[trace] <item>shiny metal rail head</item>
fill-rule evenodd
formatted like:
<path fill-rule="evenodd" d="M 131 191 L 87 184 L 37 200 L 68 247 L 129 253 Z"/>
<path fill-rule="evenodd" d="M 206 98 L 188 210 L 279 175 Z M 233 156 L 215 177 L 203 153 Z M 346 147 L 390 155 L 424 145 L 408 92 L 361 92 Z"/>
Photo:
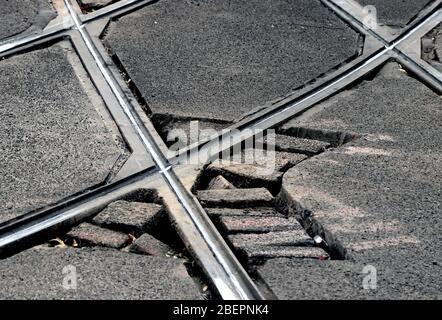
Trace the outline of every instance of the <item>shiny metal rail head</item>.
<path fill-rule="evenodd" d="M 118 101 L 121 107 L 149 153 L 180 204 L 199 232 L 199 236 L 189 239 L 189 247 L 193 245 L 192 241 L 206 243 L 211 252 L 204 253 L 196 252 L 202 267 L 207 272 L 210 279 L 215 280 L 214 284 L 222 298 L 227 299 L 262 299 L 262 295 L 234 255 L 230 251 L 227 245 L 214 226 L 209 223 L 209 219 L 204 211 L 187 189 L 183 185 L 169 165 L 167 160 L 148 131 L 144 126 L 118 83 L 101 56 L 87 30 L 69 1 L 63 0 L 76 27 L 106 81 Z M 177 226 L 184 229 L 184 222 L 180 217 L 176 217 Z"/>
<path fill-rule="evenodd" d="M 328 98 L 364 76 L 392 58 L 396 59 L 413 73 L 425 84 L 437 92 L 442 93 L 442 83 L 441 74 L 427 69 L 399 49 L 401 45 L 405 44 L 429 24 L 442 21 L 442 5 L 438 5 L 429 10 L 426 15 L 420 17 L 413 26 L 413 28 L 408 28 L 391 42 L 384 39 L 379 35 L 368 31 L 364 34 L 379 41 L 381 45 L 379 50 L 355 63 L 349 68 L 343 65 L 341 72 L 324 82 L 313 85 L 310 90 L 306 93 L 294 98 L 289 97 L 270 107 L 264 109 L 229 127 L 226 131 L 231 130 L 234 134 L 228 132 L 223 134 L 217 133 L 211 137 L 193 144 L 178 151 L 171 163 L 183 163 L 192 159 L 192 155 L 198 156 L 202 149 L 211 150 L 211 156 L 207 159 L 215 158 L 220 153 L 251 137 L 248 133 L 250 129 L 263 130 L 276 127 L 283 122 L 300 114 L 307 110 L 317 103 Z M 337 14 L 342 18 L 353 19 L 353 23 L 361 26 L 358 30 L 364 29 L 358 20 L 342 10 L 338 10 Z M 331 8 L 337 10 L 336 6 L 329 0 L 320 0 Z M 220 139 L 227 143 L 219 144 Z M 209 152 L 201 152 L 204 154 Z"/>
<path fill-rule="evenodd" d="M 151 3 L 157 2 L 159 0 L 120 0 L 122 1 L 116 2 L 98 10 L 81 16 L 81 20 L 83 24 L 89 23 L 96 20 L 103 18 L 115 18 L 119 16 L 133 11 L 141 8 Z"/>

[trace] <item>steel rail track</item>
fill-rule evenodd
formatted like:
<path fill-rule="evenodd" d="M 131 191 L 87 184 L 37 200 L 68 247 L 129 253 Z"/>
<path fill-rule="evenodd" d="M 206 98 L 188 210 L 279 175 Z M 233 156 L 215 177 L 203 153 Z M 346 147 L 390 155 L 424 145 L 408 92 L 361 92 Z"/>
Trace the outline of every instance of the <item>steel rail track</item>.
<path fill-rule="evenodd" d="M 0 58 L 18 52 L 22 50 L 45 42 L 55 37 L 63 36 L 67 31 L 71 30 L 74 25 L 72 20 L 63 20 L 62 17 L 57 17 L 52 25 L 51 22 L 41 33 L 24 36 L 19 35 L 11 39 L 7 39 L 5 42 L 0 41 Z M 111 18 L 125 14 L 138 9 L 148 4 L 158 1 L 159 0 L 123 0 L 100 9 L 89 14 L 80 14 L 79 17 L 83 24 L 103 18 Z"/>
<path fill-rule="evenodd" d="M 175 168 L 208 149 L 208 161 L 216 157 L 222 152 L 268 128 L 273 128 L 293 117 L 301 114 L 319 102 L 328 98 L 358 80 L 390 59 L 398 57 L 399 48 L 427 25 L 440 18 L 442 10 L 440 6 L 425 15 L 411 28 L 407 29 L 391 43 L 386 44 L 374 34 L 365 33 L 384 44 L 382 48 L 365 57 L 357 58 L 355 63 L 342 67 L 321 83 L 308 87 L 305 92 L 294 98 L 290 96 L 230 127 L 231 132 L 235 129 L 236 134 L 226 133 L 217 135 L 181 150 L 174 157 L 167 159 L 155 142 L 151 134 L 142 123 L 112 72 L 95 46 L 94 41 L 98 40 L 91 37 L 86 28 L 87 24 L 105 17 L 113 18 L 153 2 L 152 0 L 127 0 L 99 10 L 95 14 L 78 15 L 68 0 L 64 0 L 73 22 L 66 28 L 52 26 L 52 31 L 45 30 L 42 34 L 0 45 L 0 57 L 12 54 L 53 39 L 66 36 L 66 32 L 77 31 L 80 35 L 110 88 L 155 162 L 157 169 L 151 167 L 121 180 L 107 185 L 48 209 L 23 216 L 0 225 L 0 254 L 7 253 L 18 248 L 29 239 L 54 229 L 74 224 L 89 216 L 98 212 L 111 202 L 121 198 L 137 189 L 146 187 L 145 182 L 154 174 L 161 174 L 174 196 L 177 204 L 181 207 L 176 217 L 182 236 L 191 235 L 186 239 L 193 254 L 213 282 L 224 299 L 259 299 L 263 297 L 223 240 L 198 202 L 184 186 Z M 221 138 L 230 142 L 220 148 L 217 142 Z M 190 230 L 182 224 L 190 221 L 194 228 Z M 416 65 L 415 59 L 404 54 L 410 60 L 410 64 Z M 357 19 L 353 17 L 351 25 L 356 23 Z M 427 69 L 418 64 L 419 68 Z"/>
<path fill-rule="evenodd" d="M 178 209 L 176 204 L 172 213 L 181 235 L 185 237 L 190 251 L 211 280 L 223 299 L 263 299 L 262 295 L 222 238 L 200 205 L 180 181 L 150 134 L 146 129 L 116 80 L 101 56 L 80 17 L 70 2 L 65 0 L 64 3 L 73 22 L 73 29 L 77 31 L 93 58 L 101 73 L 131 124 L 154 161 L 160 173 L 169 186 L 182 210 Z M 0 253 L 7 254 L 17 248 L 41 234 L 55 228 L 59 228 L 67 224 L 73 224 L 97 212 L 109 203 L 142 186 L 142 172 L 110 185 L 105 186 L 85 195 L 41 212 L 23 216 L 6 223 L 0 225 Z M 3 56 L 12 54 L 20 51 L 24 45 L 31 47 L 38 42 L 33 38 L 28 41 L 20 41 L 3 48 Z M 119 7 L 102 15 L 117 14 L 135 9 L 152 1 L 125 1 L 123 10 Z M 38 38 L 40 44 L 53 33 L 46 33 Z M 64 32 L 72 32 L 70 28 Z M 68 35 L 63 33 L 61 37 Z"/>
<path fill-rule="evenodd" d="M 39 34 L 36 34 L 22 38 L 19 38 L 13 41 L 0 44 L 0 58 L 5 56 L 10 55 L 23 50 L 31 46 L 45 42 L 50 39 L 63 36 L 63 35 L 67 29 L 61 25 L 57 25 L 46 30 Z"/>
<path fill-rule="evenodd" d="M 213 282 L 222 298 L 227 299 L 259 299 L 264 298 L 239 262 L 231 252 L 221 236 L 211 223 L 203 209 L 179 179 L 151 135 L 140 120 L 115 78 L 104 62 L 86 28 L 68 0 L 63 0 L 77 29 L 105 79 L 133 127 L 143 142 L 145 148 L 150 154 L 163 177 L 170 187 L 173 193 L 200 234 L 199 238 L 189 240 L 193 242 L 204 241 L 210 250 L 210 254 L 201 252 L 193 252 L 199 256 L 198 260 L 202 263 L 202 267 Z M 181 221 L 177 220 L 178 228 L 182 227 Z M 194 243 L 190 243 L 190 247 L 194 247 Z"/>
<path fill-rule="evenodd" d="M 105 185 L 87 193 L 62 202 L 48 209 L 39 210 L 2 223 L 0 225 L 0 256 L 3 257 L 13 254 L 29 245 L 33 245 L 33 240 L 39 238 L 43 235 L 51 235 L 52 231 L 61 229 L 65 226 L 71 226 L 100 211 L 110 203 L 123 198 L 140 189 L 144 188 L 143 181 L 156 173 L 156 170 L 148 169 L 126 178 L 111 184 Z"/>
<path fill-rule="evenodd" d="M 357 26 L 359 31 L 365 34 L 373 37 L 382 42 L 385 47 L 390 47 L 393 53 L 395 59 L 407 69 L 409 69 L 426 84 L 438 93 L 442 93 L 442 75 L 438 72 L 436 70 L 425 68 L 419 63 L 415 61 L 415 57 L 411 57 L 400 48 L 400 45 L 417 34 L 419 34 L 419 30 L 424 29 L 427 24 L 434 24 L 435 21 L 440 23 L 442 20 L 442 16 L 441 5 L 439 4 L 430 12 L 431 16 L 428 18 L 423 17 L 416 22 L 417 27 L 407 30 L 392 41 L 388 40 L 380 33 L 373 29 L 366 26 L 362 21 L 351 14 L 343 8 L 338 3 L 344 2 L 341 0 L 319 0 L 332 10 L 340 17 L 344 20 L 352 24 Z"/>
<path fill-rule="evenodd" d="M 206 161 L 211 161 L 224 151 L 250 138 L 263 130 L 276 127 L 289 119 L 301 114 L 318 103 L 334 95 L 339 91 L 344 89 L 354 82 L 361 79 L 369 73 L 390 59 L 395 58 L 399 60 L 422 80 L 425 84 L 442 93 L 442 80 L 439 74 L 428 73 L 427 71 L 419 72 L 423 67 L 419 64 L 409 62 L 414 60 L 410 57 L 405 58 L 401 57 L 401 51 L 397 48 L 401 46 L 428 24 L 441 21 L 442 7 L 439 5 L 424 16 L 412 28 L 409 28 L 391 42 L 383 43 L 383 47 L 371 55 L 359 61 L 350 68 L 342 67 L 343 71 L 323 83 L 313 85 L 307 93 L 295 98 L 290 97 L 233 125 L 226 129 L 227 133 L 223 134 L 219 133 L 205 140 L 193 144 L 177 152 L 175 159 L 170 161 L 174 164 L 194 162 L 196 157 L 200 158 L 202 154 L 209 154 Z M 217 147 L 220 141 L 232 141 L 232 143 L 222 144 L 223 148 Z M 377 40 L 381 38 L 367 33 L 365 34 Z"/>

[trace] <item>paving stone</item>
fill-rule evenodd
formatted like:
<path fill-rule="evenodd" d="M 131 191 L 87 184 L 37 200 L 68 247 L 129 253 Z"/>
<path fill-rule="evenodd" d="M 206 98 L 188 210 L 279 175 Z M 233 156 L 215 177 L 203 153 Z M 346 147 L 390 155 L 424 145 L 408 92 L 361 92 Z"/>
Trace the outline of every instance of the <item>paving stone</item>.
<path fill-rule="evenodd" d="M 230 241 L 235 247 L 240 248 L 238 247 L 245 248 L 255 246 L 272 246 L 276 247 L 281 246 L 281 247 L 298 246 L 314 246 L 314 242 L 311 238 L 300 225 L 295 225 L 288 231 L 276 231 L 260 234 L 253 233 L 233 234 L 229 235 L 228 237 Z"/>
<path fill-rule="evenodd" d="M 27 0 L 7 0 L 5 1 L 1 1 L 0 6 L 0 40 L 16 35 L 27 30 L 30 31 L 31 29 L 40 30 L 44 28 L 51 19 L 55 17 L 55 13 L 48 0 L 35 0 L 31 1 Z"/>
<path fill-rule="evenodd" d="M 264 217 L 234 216 L 223 216 L 219 218 L 223 225 L 223 229 L 229 234 L 246 233 L 263 233 L 280 231 L 297 230 L 296 226 L 297 222 L 293 219 L 282 217 Z"/>
<path fill-rule="evenodd" d="M 289 93 L 306 82 L 327 71 L 356 54 L 358 50 L 359 35 L 334 15 L 318 1 L 306 0 L 287 1 L 283 0 L 224 1 L 189 0 L 171 0 L 157 2 L 120 19 L 112 25 L 105 40 L 117 55 L 141 92 L 154 114 L 172 114 L 180 116 L 236 121 L 252 109 Z"/>
<path fill-rule="evenodd" d="M 440 209 L 442 168 L 442 143 L 440 125 L 442 118 L 440 97 L 414 79 L 402 73 L 396 64 L 387 64 L 372 81 L 363 83 L 347 94 L 334 96 L 325 106 L 317 106 L 322 110 L 301 121 L 292 121 L 290 125 L 297 126 L 359 132 L 360 138 L 333 151 L 325 153 L 302 163 L 287 172 L 283 180 L 283 191 L 295 205 L 312 211 L 317 222 L 330 233 L 328 242 L 345 248 L 348 255 L 358 262 L 373 265 L 385 272 L 390 271 L 386 290 L 391 293 L 390 298 L 414 297 L 418 295 L 425 297 L 435 297 L 435 284 L 426 281 L 434 281 L 431 277 L 419 278 L 419 274 L 442 275 L 440 264 L 442 260 Z M 405 282 L 404 268 L 409 274 L 406 292 L 401 289 Z"/>
<path fill-rule="evenodd" d="M 280 258 L 312 259 L 325 260 L 329 258 L 328 254 L 322 249 L 317 247 L 307 247 L 285 246 L 251 246 L 246 248 L 240 247 L 238 248 L 245 254 L 250 264 L 258 264 L 269 259 Z"/>
<path fill-rule="evenodd" d="M 227 216 L 277 216 L 282 217 L 283 215 L 277 211 L 274 207 L 257 207 L 255 208 L 242 208 L 238 209 L 232 208 L 206 208 L 207 214 L 212 217 Z"/>
<path fill-rule="evenodd" d="M 259 273 L 279 300 L 322 300 L 329 299 L 333 300 L 340 299 L 361 299 L 374 298 L 380 294 L 380 290 L 363 290 L 362 283 L 364 275 L 362 273 L 363 267 L 347 261 L 326 261 L 302 259 L 288 259 L 283 258 L 268 260 L 263 267 L 259 268 Z M 378 287 L 382 290 L 382 286 Z"/>
<path fill-rule="evenodd" d="M 198 191 L 198 198 L 204 207 L 233 207 L 237 208 L 241 207 L 262 206 L 271 206 L 273 203 L 273 197 L 267 189 L 261 188 L 255 189 L 244 189 L 222 190 L 208 190 Z"/>
<path fill-rule="evenodd" d="M 388 64 L 373 81 L 364 83 L 345 97 L 336 96 L 326 109 L 299 123 L 295 121 L 291 125 L 300 125 L 315 128 L 335 128 L 359 132 L 362 138 L 326 154 L 321 155 L 303 163 L 292 169 L 284 176 L 283 187 L 295 199 L 315 212 L 316 216 L 347 246 L 377 240 L 379 246 L 392 245 L 390 238 L 413 245 L 412 238 L 429 241 L 434 231 L 428 229 L 426 220 L 418 217 L 439 211 L 440 188 L 434 188 L 441 175 L 441 154 L 442 146 L 439 142 L 441 114 L 440 109 L 440 98 L 424 86 L 400 72 L 396 64 Z M 432 219 L 433 226 L 439 223 L 438 219 Z M 354 249 L 350 254 L 358 254 Z M 418 132 L 413 128 L 422 128 Z M 419 103 L 420 109 L 414 108 Z"/>
<path fill-rule="evenodd" d="M 107 5 L 120 1 L 121 0 L 79 0 L 79 3 L 82 9 L 90 10 L 91 9 L 95 9 L 106 6 Z"/>
<path fill-rule="evenodd" d="M 229 189 L 237 189 L 231 183 L 222 176 L 220 175 L 211 180 L 211 181 L 209 184 L 207 189 L 210 190 Z"/>
<path fill-rule="evenodd" d="M 389 1 L 381 0 L 357 0 L 362 6 L 372 5 L 376 7 L 377 11 L 378 22 L 385 25 L 404 26 L 408 24 L 424 7 L 432 1 L 430 0 L 387 0 Z"/>
<path fill-rule="evenodd" d="M 130 252 L 149 255 L 163 257 L 171 250 L 169 246 L 158 240 L 147 233 L 142 235 L 131 244 L 129 248 Z"/>
<path fill-rule="evenodd" d="M 282 175 L 283 174 L 277 171 L 276 161 L 268 162 L 266 167 L 258 165 L 229 161 L 216 161 L 207 168 L 212 174 L 221 175 L 228 179 L 236 182 L 236 186 L 241 187 L 251 187 L 249 186 L 258 187 L 269 186 L 269 188 L 273 188 L 278 185 Z M 272 156 L 273 157 L 267 159 L 267 160 L 276 158 Z"/>
<path fill-rule="evenodd" d="M 69 52 L 57 44 L 48 48 L 22 54 L 0 61 L 0 117 L 2 121 L 0 132 L 0 190 L 0 222 L 48 205 L 104 182 L 123 151 L 115 144 L 113 135 L 91 102 L 68 59 L 72 59 L 73 51 Z M 93 88 L 86 78 L 83 83 L 88 83 Z"/>
<path fill-rule="evenodd" d="M 330 147 L 330 143 L 321 141 L 301 138 L 285 135 L 278 134 L 274 136 L 274 141 L 269 142 L 269 140 L 267 137 L 263 139 L 264 142 L 271 145 L 274 145 L 276 151 L 280 151 L 296 153 L 303 153 L 312 156 L 320 153 L 324 151 L 329 147 Z"/>
<path fill-rule="evenodd" d="M 93 218 L 92 223 L 96 224 L 103 227 L 123 232 L 127 234 L 131 234 L 137 237 L 144 233 L 149 233 L 158 227 L 165 213 L 164 212 L 163 206 L 153 203 L 132 202 L 124 201 L 117 201 L 110 204 L 101 212 Z"/>
<path fill-rule="evenodd" d="M 120 249 L 130 242 L 130 237 L 126 234 L 103 228 L 94 225 L 89 223 L 82 223 L 67 233 L 66 237 L 70 243 L 74 240 L 80 247 L 85 246 L 100 246 L 113 248 Z"/>
<path fill-rule="evenodd" d="M 419 300 L 434 299 L 440 299 L 440 273 L 434 273 L 432 269 L 427 272 L 416 272 L 414 263 L 423 266 L 421 261 L 411 261 L 404 255 L 402 269 L 391 269 L 386 266 L 376 265 L 377 289 L 364 289 L 363 282 L 367 275 L 372 274 L 371 264 L 349 261 L 328 260 L 324 261 L 310 259 L 306 260 L 292 259 L 274 259 L 267 261 L 263 267 L 259 269 L 259 274 L 272 289 L 278 299 L 285 300 L 335 300 L 339 299 L 352 300 L 364 300 L 371 299 L 394 300 L 398 299 L 403 300 L 415 299 Z"/>
<path fill-rule="evenodd" d="M 276 165 L 275 169 L 279 171 L 285 171 L 294 166 L 308 158 L 304 155 L 285 152 L 275 152 L 275 160 Z"/>
<path fill-rule="evenodd" d="M 87 248 L 77 249 L 48 248 L 44 249 L 32 249 L 0 261 L 0 287 L 9 289 L 0 291 L 0 299 L 47 299 L 68 300 L 72 299 L 103 300 L 158 300 L 162 299 L 183 300 L 189 300 L 202 299 L 199 291 L 180 260 L 141 255 L 123 252 L 118 250 L 102 248 Z M 62 284 L 73 284 L 67 280 L 71 279 L 75 271 L 77 276 L 77 289 L 67 289 Z"/>

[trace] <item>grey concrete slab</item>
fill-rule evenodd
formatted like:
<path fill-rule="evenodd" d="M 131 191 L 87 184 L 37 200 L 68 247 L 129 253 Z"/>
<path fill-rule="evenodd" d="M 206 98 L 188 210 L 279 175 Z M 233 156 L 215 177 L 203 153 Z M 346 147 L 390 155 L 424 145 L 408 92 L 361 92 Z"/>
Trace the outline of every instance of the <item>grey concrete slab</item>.
<path fill-rule="evenodd" d="M 254 189 L 235 189 L 213 190 L 206 190 L 198 191 L 197 196 L 203 206 L 208 207 L 232 207 L 236 208 L 247 207 L 272 206 L 274 199 L 270 192 L 264 188 L 256 188 Z"/>
<path fill-rule="evenodd" d="M 385 279 L 384 287 L 372 294 L 377 297 L 403 298 L 407 297 L 438 298 L 441 292 L 442 260 L 441 234 L 442 222 L 441 207 L 442 191 L 440 185 L 442 174 L 442 158 L 441 129 L 442 114 L 440 97 L 414 79 L 401 72 L 397 64 L 389 64 L 371 81 L 364 82 L 354 89 L 338 95 L 313 110 L 307 118 L 291 121 L 287 126 L 310 128 L 314 130 L 339 130 L 356 132 L 360 138 L 339 148 L 305 161 L 287 172 L 283 179 L 283 190 L 296 207 L 312 210 L 315 220 L 331 233 L 329 241 L 343 245 L 351 259 L 362 265 L 373 265 Z"/>
<path fill-rule="evenodd" d="M 221 175 L 233 182 L 234 182 L 235 186 L 240 188 L 254 186 L 258 187 L 264 186 L 273 189 L 280 181 L 282 173 L 277 170 L 283 166 L 292 163 L 297 163 L 303 159 L 303 155 L 295 155 L 291 154 L 285 155 L 283 153 L 282 157 L 276 158 L 276 154 L 271 157 L 254 157 L 252 161 L 261 161 L 260 164 L 267 165 L 269 166 L 267 167 L 255 164 L 249 164 L 247 158 L 243 157 L 236 159 L 239 162 L 233 161 L 216 161 L 209 165 L 207 169 L 208 172 L 214 175 Z M 273 163 L 269 161 L 273 159 Z"/>
<path fill-rule="evenodd" d="M 0 286 L 7 289 L 1 290 L 0 299 L 109 299 L 113 300 L 162 299 L 191 300 L 202 298 L 193 280 L 188 274 L 181 260 L 168 258 L 161 258 L 123 252 L 114 249 L 92 248 L 77 249 L 67 248 L 40 248 L 29 250 L 4 260 L 0 260 Z M 76 290 L 72 287 L 74 279 L 76 280 Z"/>
<path fill-rule="evenodd" d="M 310 259 L 324 260 L 329 258 L 328 254 L 322 249 L 317 247 L 291 246 L 278 246 L 270 245 L 266 246 L 254 245 L 256 246 L 244 247 L 239 247 L 238 249 L 242 250 L 250 263 L 255 265 L 271 259 L 282 258 Z M 277 270 L 277 272 L 285 272 L 281 270 Z"/>
<path fill-rule="evenodd" d="M 388 268 L 377 268 L 376 274 L 377 280 L 375 289 L 369 286 L 364 286 L 364 280 L 368 281 L 366 277 L 373 274 L 370 265 L 358 262 L 332 260 L 292 259 L 275 259 L 267 261 L 264 266 L 259 269 L 260 274 L 278 298 L 284 300 L 297 300 L 301 299 L 308 300 L 334 300 L 338 299 L 353 300 L 375 299 L 388 300 L 401 299 L 405 300 L 416 299 L 442 299 L 440 287 L 440 274 L 436 274 L 418 261 L 419 267 L 423 267 L 420 272 L 410 260 L 405 254 L 402 259 L 402 268 L 398 269 Z"/>
<path fill-rule="evenodd" d="M 94 246 L 110 247 L 111 248 L 119 249 L 125 246 L 130 243 L 131 239 L 128 234 L 123 233 L 104 228 L 88 223 L 81 223 L 80 225 L 72 229 L 66 236 L 66 242 L 73 245 L 81 247 Z"/>
<path fill-rule="evenodd" d="M 402 27 L 406 25 L 428 4 L 434 0 L 387 0 L 389 1 L 381 0 L 357 0 L 361 5 L 366 6 L 370 5 L 375 6 L 377 13 L 378 23 L 385 25 L 398 26 Z"/>
<path fill-rule="evenodd" d="M 45 206 L 99 184 L 104 183 L 123 151 L 115 142 L 116 137 L 113 133 L 114 124 L 104 121 L 103 110 L 97 111 L 98 103 L 92 104 L 86 91 L 81 83 L 68 59 L 69 55 L 73 54 L 69 46 L 54 45 L 50 47 L 9 58 L 0 62 L 0 117 L 2 121 L 0 128 L 0 214 L 0 223 L 5 220 Z"/>
<path fill-rule="evenodd" d="M 120 0 L 77 0 L 79 4 L 83 11 L 84 10 L 88 11 L 91 10 L 98 9 L 105 6 L 119 1 Z"/>
<path fill-rule="evenodd" d="M 168 0 L 155 3 L 122 18 L 110 26 L 105 41 L 117 55 L 154 114 L 170 114 L 186 117 L 237 121 L 241 116 L 255 108 L 290 93 L 296 88 L 354 56 L 358 51 L 359 35 L 347 26 L 318 1 L 306 0 L 264 0 L 243 1 Z"/>
<path fill-rule="evenodd" d="M 289 231 L 280 231 L 270 232 L 262 234 L 251 233 L 243 234 L 233 234 L 228 237 L 232 244 L 236 247 L 266 246 L 313 246 L 314 243 L 310 236 L 308 236 L 304 229 L 298 224 L 293 224 L 293 228 Z"/>
<path fill-rule="evenodd" d="M 223 216 L 219 218 L 223 226 L 223 228 L 228 234 L 249 233 L 264 233 L 281 231 L 285 231 L 298 230 L 298 225 L 296 221 L 292 218 L 269 216 Z"/>
<path fill-rule="evenodd" d="M 161 221 L 165 216 L 165 212 L 163 206 L 152 203 L 131 202 L 125 201 L 117 201 L 110 204 L 101 212 L 93 218 L 92 223 L 99 225 L 103 227 L 119 231 L 139 237 L 142 233 L 149 233 L 158 227 Z"/>
<path fill-rule="evenodd" d="M 362 285 L 363 277 L 362 271 L 363 267 L 347 261 L 326 261 L 307 259 L 273 259 L 266 262 L 264 266 L 259 269 L 259 273 L 265 280 L 277 297 L 282 300 L 328 300 L 345 299 L 345 300 L 374 298 L 373 292 L 369 290 L 364 290 Z"/>
<path fill-rule="evenodd" d="M 16 35 L 27 30 L 29 31 L 43 29 L 52 18 L 56 15 L 53 8 L 48 0 L 4 0 L 0 2 L 0 40 Z"/>
<path fill-rule="evenodd" d="M 314 246 L 313 240 L 305 231 L 299 224 L 293 224 L 292 230 L 286 231 L 277 231 L 259 234 L 255 233 L 249 233 L 237 234 L 229 235 L 229 239 L 235 247 L 267 246 L 299 246 L 303 247 L 308 246 Z"/>

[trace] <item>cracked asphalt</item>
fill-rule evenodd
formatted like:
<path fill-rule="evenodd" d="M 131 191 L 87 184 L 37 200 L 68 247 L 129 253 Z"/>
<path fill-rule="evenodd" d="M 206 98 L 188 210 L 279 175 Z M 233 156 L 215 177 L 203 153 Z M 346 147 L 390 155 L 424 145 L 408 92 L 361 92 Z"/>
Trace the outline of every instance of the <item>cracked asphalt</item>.
<path fill-rule="evenodd" d="M 421 76 L 410 71 L 396 59 L 391 59 L 342 90 L 338 90 L 304 112 L 280 122 L 274 148 L 276 172 L 266 177 L 256 174 L 264 163 L 196 166 L 178 176 L 191 189 L 247 271 L 269 299 L 442 299 L 442 130 L 441 93 L 429 88 Z M 344 69 L 368 56 L 367 35 L 355 29 L 319 0 L 246 0 L 224 1 L 200 0 L 158 0 L 104 23 L 108 17 L 91 24 L 99 51 L 108 55 L 105 60 L 144 124 L 158 142 L 161 150 L 171 147 L 179 135 L 192 133 L 191 121 L 201 121 L 200 128 L 214 133 L 264 111 L 270 113 L 281 100 L 314 93 L 315 86 L 329 83 L 331 75 L 345 76 Z M 40 43 L 0 56 L 0 229 L 10 222 L 50 208 L 135 173 L 141 168 L 139 145 L 132 143 L 136 131 L 114 110 L 118 102 L 105 82 L 97 74 L 93 58 L 79 42 L 80 36 L 46 38 Z M 146 180 L 142 190 L 91 210 L 87 218 L 65 226 L 0 260 L 0 299 L 166 299 L 195 300 L 218 297 L 178 234 L 163 190 L 170 188 L 163 182 Z M 0 0 L 0 46 L 40 33 L 51 25 L 64 25 L 63 0 Z M 364 6 L 375 5 L 379 26 L 396 34 L 413 24 L 414 18 L 435 0 L 354 1 L 344 0 Z M 415 57 L 442 83 L 441 64 L 442 47 L 441 24 L 435 23 L 416 47 Z M 112 2 L 123 5 L 125 1 L 81 0 L 74 6 L 85 15 L 98 13 Z M 367 288 L 365 280 L 369 277 L 376 286 Z M 75 276 L 75 289 L 65 282 Z"/>
<path fill-rule="evenodd" d="M 357 132 L 358 138 L 342 147 L 320 155 L 289 170 L 284 177 L 283 189 L 293 200 L 314 213 L 315 218 L 347 251 L 348 258 L 355 262 L 353 276 L 361 278 L 364 265 L 376 265 L 380 279 L 378 291 L 365 290 L 361 287 L 338 292 L 337 297 L 369 297 L 382 299 L 403 299 L 409 297 L 427 299 L 439 298 L 441 287 L 440 281 L 442 260 L 440 244 L 441 236 L 441 190 L 439 183 L 442 177 L 442 150 L 440 125 L 442 118 L 440 97 L 415 80 L 401 72 L 397 64 L 392 63 L 385 66 L 373 80 L 365 82 L 341 95 L 337 96 L 317 107 L 317 112 L 302 121 L 292 120 L 286 127 L 299 126 L 315 129 Z M 334 277 L 334 273 L 322 270 L 321 263 L 329 264 L 325 261 L 310 267 L 317 276 L 324 271 L 323 283 L 317 283 L 316 298 L 329 296 L 331 290 L 325 280 Z M 262 270 L 264 278 L 284 273 L 275 271 L 276 260 Z M 272 287 L 281 288 L 274 283 Z M 383 108 L 379 108 L 381 100 Z"/>

